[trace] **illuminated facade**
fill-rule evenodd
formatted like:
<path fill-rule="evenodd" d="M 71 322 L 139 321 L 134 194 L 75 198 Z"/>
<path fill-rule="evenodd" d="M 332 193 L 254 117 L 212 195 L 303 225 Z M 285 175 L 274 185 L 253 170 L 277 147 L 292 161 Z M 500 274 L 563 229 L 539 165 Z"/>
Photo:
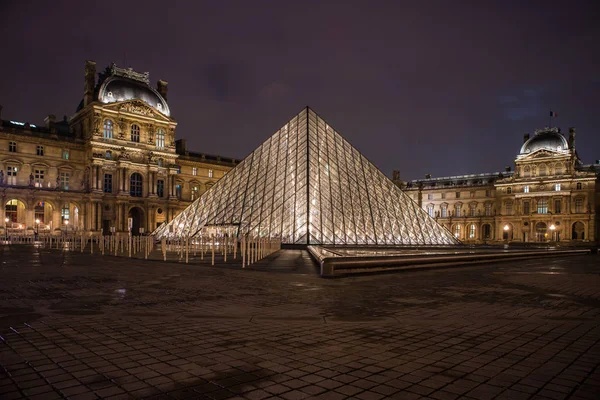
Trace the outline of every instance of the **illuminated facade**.
<path fill-rule="evenodd" d="M 167 82 L 159 80 L 156 88 L 151 87 L 148 73 L 141 73 L 111 65 L 100 74 L 96 74 L 95 62 L 87 61 L 85 68 L 85 87 L 83 99 L 74 115 L 59 122 L 54 116 L 47 116 L 44 126 L 0 119 L 0 219 L 0 233 L 30 234 L 34 231 L 55 232 L 74 230 L 97 232 L 128 232 L 130 225 L 133 233 L 148 232 L 172 218 L 203 193 L 236 164 L 238 160 L 191 152 L 186 148 L 184 139 L 176 140 L 175 131 L 177 126 L 167 102 Z"/>
<path fill-rule="evenodd" d="M 476 244 L 500 242 L 553 242 L 569 244 L 598 242 L 600 235 L 599 217 L 600 213 L 600 162 L 584 165 L 575 151 L 575 129 L 571 127 L 568 139 L 563 136 L 557 128 L 547 128 L 536 131 L 534 136 L 525 135 L 523 144 L 516 158 L 514 173 L 510 167 L 504 172 L 436 178 L 429 178 L 405 182 L 396 181 L 424 210 L 463 242 Z"/>
<path fill-rule="evenodd" d="M 268 237 L 281 237 L 283 242 L 288 244 L 381 245 L 444 245 L 457 243 L 450 233 L 441 227 L 383 174 L 310 108 L 306 108 L 293 118 L 171 222 L 158 229 L 155 233 L 159 238 L 166 236 L 180 237 L 200 235 L 205 227 L 235 227 L 242 234 L 250 233 Z"/>

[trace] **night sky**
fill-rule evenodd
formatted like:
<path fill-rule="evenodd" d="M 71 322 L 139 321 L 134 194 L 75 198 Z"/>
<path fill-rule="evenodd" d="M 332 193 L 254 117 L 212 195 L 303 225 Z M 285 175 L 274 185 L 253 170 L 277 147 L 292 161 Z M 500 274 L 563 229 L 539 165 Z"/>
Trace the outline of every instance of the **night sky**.
<path fill-rule="evenodd" d="M 600 158 L 600 9 L 595 1 L 309 1 L 112 1 L 1 1 L 0 48 L 0 102 L 3 106 L 2 118 L 41 124 L 47 114 L 72 115 L 83 95 L 85 59 L 95 60 L 99 72 L 112 61 L 140 72 L 149 71 L 153 87 L 159 78 L 169 81 L 169 105 L 178 124 L 177 138 L 188 138 L 188 149 L 242 159 L 308 104 L 387 175 L 399 168 L 402 179 L 417 179 L 428 173 L 439 176 L 500 171 L 512 163 L 522 144 L 523 134 L 548 125 L 550 109 L 559 114 L 552 122 L 566 133 L 571 125 L 577 128 L 577 151 L 586 164 Z"/>

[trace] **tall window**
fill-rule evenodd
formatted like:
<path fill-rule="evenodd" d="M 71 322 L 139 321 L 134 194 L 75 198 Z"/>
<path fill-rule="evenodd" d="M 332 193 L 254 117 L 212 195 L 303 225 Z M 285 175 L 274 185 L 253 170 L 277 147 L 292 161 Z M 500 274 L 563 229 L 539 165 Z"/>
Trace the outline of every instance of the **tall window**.
<path fill-rule="evenodd" d="M 560 191 L 561 189 L 561 185 L 562 184 L 558 183 L 556 184 L 555 185 L 555 191 Z"/>
<path fill-rule="evenodd" d="M 62 154 L 62 158 L 66 160 L 70 159 L 69 158 L 69 150 L 67 149 L 63 149 Z"/>
<path fill-rule="evenodd" d="M 582 188 L 582 183 L 580 182 L 579 181 L 576 185 L 576 189 L 579 190 L 583 189 Z"/>
<path fill-rule="evenodd" d="M 447 205 L 442 205 L 441 208 L 441 217 L 446 218 L 447 216 Z"/>
<path fill-rule="evenodd" d="M 537 213 L 540 214 L 546 214 L 548 211 L 548 201 L 545 199 L 540 199 L 538 200 L 537 209 Z"/>
<path fill-rule="evenodd" d="M 176 190 L 176 195 L 177 199 L 181 199 L 182 191 L 182 186 L 179 184 L 177 184 L 175 188 Z"/>
<path fill-rule="evenodd" d="M 427 208 L 427 212 L 430 217 L 433 217 L 434 215 L 434 206 L 432 205 L 428 205 Z"/>
<path fill-rule="evenodd" d="M 106 193 L 112 193 L 112 174 L 104 174 L 104 182 L 103 191 Z"/>
<path fill-rule="evenodd" d="M 8 218 L 9 222 L 16 223 L 17 221 L 17 216 L 18 200 L 14 199 L 8 201 L 5 206 L 5 217 Z M 7 221 L 3 221 L 2 223 L 6 222 Z"/>
<path fill-rule="evenodd" d="M 160 197 L 164 197 L 164 180 L 157 180 L 157 195 Z"/>
<path fill-rule="evenodd" d="M 37 187 L 43 187 L 45 170 L 40 169 L 35 169 L 34 172 L 34 186 Z"/>
<path fill-rule="evenodd" d="M 44 156 L 44 147 L 41 145 L 37 145 L 36 150 L 36 152 L 37 156 Z"/>
<path fill-rule="evenodd" d="M 530 168 L 529 166 L 525 166 L 523 169 L 523 176 L 525 177 L 529 177 L 530 175 Z"/>
<path fill-rule="evenodd" d="M 111 160 L 112 158 L 112 152 L 110 150 L 106 150 L 105 154 L 105 158 L 108 160 Z"/>
<path fill-rule="evenodd" d="M 486 203 L 485 206 L 485 216 L 491 216 L 492 212 L 491 213 L 492 205 L 490 203 Z"/>
<path fill-rule="evenodd" d="M 557 199 L 554 202 L 554 213 L 557 214 L 561 213 L 561 200 Z"/>
<path fill-rule="evenodd" d="M 578 213 L 583 213 L 583 199 L 580 198 L 575 200 L 575 212 Z"/>
<path fill-rule="evenodd" d="M 491 197 L 491 190 L 486 190 L 485 192 L 485 196 L 487 197 Z"/>
<path fill-rule="evenodd" d="M 212 178 L 214 174 L 213 175 L 213 171 L 214 170 L 210 169 L 208 171 L 208 177 L 211 178 Z"/>
<path fill-rule="evenodd" d="M 199 196 L 199 187 L 197 186 L 192 186 L 191 191 L 191 199 L 192 201 L 198 198 Z"/>
<path fill-rule="evenodd" d="M 142 197 L 143 182 L 141 174 L 137 173 L 133 173 L 130 177 L 130 196 L 135 197 Z"/>
<path fill-rule="evenodd" d="M 17 185 L 17 177 L 18 167 L 16 166 L 7 166 L 7 184 L 10 185 Z"/>
<path fill-rule="evenodd" d="M 193 176 L 197 176 L 197 169 L 198 168 L 194 167 L 192 169 L 192 174 Z"/>
<path fill-rule="evenodd" d="M 163 130 L 161 129 L 160 128 L 157 132 L 156 137 L 156 148 L 161 149 L 165 147 L 165 134 Z"/>
<path fill-rule="evenodd" d="M 460 236 L 460 227 L 461 229 L 460 225 L 456 224 L 458 225 L 455 225 L 454 230 L 454 236 L 457 238 L 461 237 Z"/>
<path fill-rule="evenodd" d="M 441 193 L 441 198 L 444 199 L 446 198 L 446 193 L 444 192 Z"/>
<path fill-rule="evenodd" d="M 140 142 L 140 128 L 138 125 L 134 124 L 131 127 L 130 141 L 138 143 Z"/>
<path fill-rule="evenodd" d="M 505 205 L 505 215 L 512 215 L 512 206 L 513 206 L 512 202 L 507 202 Z"/>
<path fill-rule="evenodd" d="M 524 193 L 529 193 L 529 185 L 525 185 L 527 186 L 524 186 Z"/>
<path fill-rule="evenodd" d="M 469 229 L 469 239 L 473 239 L 475 238 L 476 230 L 476 225 L 474 224 L 470 224 Z"/>
<path fill-rule="evenodd" d="M 64 205 L 61 210 L 61 216 L 62 224 L 64 225 L 66 220 L 67 222 L 70 218 L 70 212 L 69 205 L 68 203 Z"/>
<path fill-rule="evenodd" d="M 476 212 L 476 206 L 477 205 L 474 204 L 470 205 L 470 211 L 469 209 L 470 215 L 471 217 L 475 216 Z"/>
<path fill-rule="evenodd" d="M 60 189 L 63 190 L 69 190 L 69 183 L 70 173 L 68 172 L 60 172 L 59 179 L 60 177 Z"/>
<path fill-rule="evenodd" d="M 507 194 L 512 194 L 512 189 L 513 188 L 509 187 L 507 189 Z"/>
<path fill-rule="evenodd" d="M 34 221 L 39 221 L 40 225 L 44 223 L 44 214 L 45 216 L 44 209 L 44 202 L 41 201 L 37 203 L 36 204 L 34 208 Z"/>
<path fill-rule="evenodd" d="M 9 152 L 17 152 L 17 143 L 13 141 L 10 141 L 9 144 Z"/>
<path fill-rule="evenodd" d="M 530 213 L 530 205 L 529 201 L 524 201 L 523 204 L 523 214 L 525 215 L 529 215 Z"/>
<path fill-rule="evenodd" d="M 461 215 L 461 205 L 456 205 L 455 208 L 455 215 L 456 217 L 460 217 Z"/>
<path fill-rule="evenodd" d="M 458 198 L 456 199 L 460 198 L 460 192 L 456 192 L 455 194 L 455 198 Z"/>
<path fill-rule="evenodd" d="M 105 121 L 104 119 L 104 124 L 103 137 L 108 139 L 112 139 L 114 130 L 113 123 L 111 120 L 106 119 Z"/>
<path fill-rule="evenodd" d="M 428 194 L 427 196 L 428 200 L 432 200 L 433 198 L 433 194 Z"/>

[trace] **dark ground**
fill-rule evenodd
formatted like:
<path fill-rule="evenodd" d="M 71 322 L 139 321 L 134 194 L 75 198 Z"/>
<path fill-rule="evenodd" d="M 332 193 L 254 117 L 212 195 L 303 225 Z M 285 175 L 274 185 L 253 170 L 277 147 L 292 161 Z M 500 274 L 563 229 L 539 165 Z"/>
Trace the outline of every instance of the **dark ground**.
<path fill-rule="evenodd" d="M 25 398 L 113 398 L 290 399 L 312 398 L 335 399 L 497 398 L 502 399 L 596 399 L 600 389 L 600 259 L 598 255 L 499 263 L 461 268 L 351 277 L 333 280 L 320 279 L 307 253 L 295 249 L 277 253 L 245 270 L 231 265 L 225 268 L 127 259 L 14 245 L 0 247 L 0 399 Z"/>

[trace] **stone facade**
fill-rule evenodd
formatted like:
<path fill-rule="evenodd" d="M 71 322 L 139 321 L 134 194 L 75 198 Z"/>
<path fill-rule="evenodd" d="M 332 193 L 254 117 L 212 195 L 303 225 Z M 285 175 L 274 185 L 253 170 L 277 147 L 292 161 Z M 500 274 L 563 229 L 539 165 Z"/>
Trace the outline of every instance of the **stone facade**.
<path fill-rule="evenodd" d="M 536 131 L 534 137 L 525 134 L 523 146 L 516 159 L 514 172 L 508 167 L 502 172 L 422 179 L 405 182 L 400 181 L 398 172 L 394 173 L 395 182 L 403 187 L 414 201 L 463 242 L 469 244 L 477 244 L 507 242 L 551 242 L 568 244 L 587 243 L 598 243 L 600 236 L 600 162 L 585 165 L 580 160 L 575 149 L 575 129 L 571 127 L 568 139 L 563 136 L 558 128 L 547 128 Z"/>
<path fill-rule="evenodd" d="M 167 82 L 158 80 L 156 89 L 149 86 L 149 75 L 111 65 L 96 78 L 95 62 L 87 61 L 85 67 L 85 85 L 84 96 L 75 114 L 58 122 L 54 116 L 48 116 L 43 126 L 0 119 L 0 199 L 4 206 L 0 208 L 0 232 L 23 233 L 79 230 L 95 232 L 128 232 L 130 228 L 133 234 L 152 231 L 161 223 L 170 220 L 237 164 L 238 160 L 187 151 L 184 139 L 176 140 L 176 122 L 170 115 L 167 100 Z"/>

